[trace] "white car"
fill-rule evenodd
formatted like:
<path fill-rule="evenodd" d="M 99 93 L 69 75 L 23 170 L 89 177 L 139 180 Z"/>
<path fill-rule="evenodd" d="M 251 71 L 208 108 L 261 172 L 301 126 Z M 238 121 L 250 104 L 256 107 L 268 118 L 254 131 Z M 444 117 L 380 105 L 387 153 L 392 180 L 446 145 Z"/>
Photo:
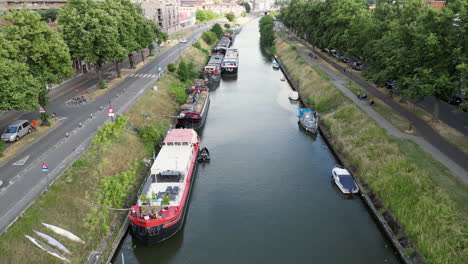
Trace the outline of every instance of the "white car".
<path fill-rule="evenodd" d="M 181 38 L 180 43 L 186 43 L 188 41 L 186 39 L 182 39 Z"/>

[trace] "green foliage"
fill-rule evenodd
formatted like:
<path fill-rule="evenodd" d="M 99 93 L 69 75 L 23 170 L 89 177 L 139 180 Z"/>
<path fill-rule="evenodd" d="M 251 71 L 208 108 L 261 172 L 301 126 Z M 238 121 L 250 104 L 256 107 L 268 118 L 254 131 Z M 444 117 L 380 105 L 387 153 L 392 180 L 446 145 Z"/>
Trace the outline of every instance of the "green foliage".
<path fill-rule="evenodd" d="M 183 84 L 174 82 L 169 84 L 168 92 L 172 95 L 177 102 L 177 103 L 182 104 L 186 101 L 187 97 L 187 95 L 185 91 L 185 87 L 187 87 Z"/>
<path fill-rule="evenodd" d="M 99 80 L 98 83 L 98 88 L 101 89 L 107 89 L 107 86 L 105 81 L 103 80 Z"/>
<path fill-rule="evenodd" d="M 210 55 L 210 52 L 202 47 L 200 43 L 198 41 L 192 44 L 192 46 L 193 46 L 207 55 Z"/>
<path fill-rule="evenodd" d="M 37 10 L 37 11 L 41 17 L 41 20 L 47 23 L 52 22 L 54 22 L 58 16 L 59 10 L 54 8 L 49 8 L 51 9 Z"/>
<path fill-rule="evenodd" d="M 208 45 L 212 45 L 217 41 L 217 37 L 215 33 L 211 31 L 206 31 L 202 33 L 202 38 Z"/>
<path fill-rule="evenodd" d="M 210 30 L 211 31 L 216 34 L 217 38 L 217 39 L 221 39 L 223 37 L 224 33 L 224 32 L 221 26 L 219 26 L 221 25 L 217 23 L 215 24 L 214 24 Z"/>
<path fill-rule="evenodd" d="M 225 25 L 224 23 L 224 27 L 227 29 L 231 27 L 230 24 L 226 23 Z"/>
<path fill-rule="evenodd" d="M 120 115 L 116 118 L 114 122 L 109 122 L 104 124 L 101 129 L 98 130 L 96 136 L 93 138 L 92 143 L 94 145 L 99 145 L 106 146 L 110 144 L 112 139 L 116 138 L 117 136 L 121 134 L 121 133 L 127 125 L 128 117 Z"/>
<path fill-rule="evenodd" d="M 370 10 L 366 2 L 358 0 L 331 0 L 327 1 L 292 1 L 290 5 L 282 8 L 278 18 L 294 33 L 304 38 L 313 45 L 325 48 L 336 48 L 345 56 L 361 58 L 367 65 L 363 72 L 365 76 L 380 85 L 391 79 L 397 80 L 399 90 L 409 97 L 420 98 L 426 96 L 433 96 L 446 101 L 451 95 L 458 95 L 467 90 L 467 72 L 464 68 L 468 60 L 468 47 L 466 39 L 466 27 L 463 23 L 468 20 L 468 1 L 451 1 L 440 11 L 433 8 L 424 1 L 414 0 L 399 1 L 383 0 L 375 1 L 377 5 L 376 9 Z"/>
<path fill-rule="evenodd" d="M 241 14 L 242 17 L 246 17 L 246 15 L 247 15 L 245 11 L 242 11 Z"/>
<path fill-rule="evenodd" d="M 225 13 L 225 17 L 229 20 L 228 21 L 232 22 L 235 20 L 235 16 L 234 13 L 230 12 L 226 14 Z"/>
<path fill-rule="evenodd" d="M 158 122 L 158 123 L 147 125 L 141 126 L 143 127 L 138 128 L 138 134 L 142 141 L 146 151 L 148 154 L 152 154 L 155 150 L 158 144 L 161 140 L 165 134 L 168 124 L 165 122 Z"/>
<path fill-rule="evenodd" d="M 32 110 L 37 108 L 37 102 L 39 95 L 43 94 L 46 84 L 59 82 L 61 78 L 71 76 L 73 72 L 68 48 L 59 34 L 47 26 L 45 22 L 41 21 L 41 16 L 36 12 L 25 8 L 23 9 L 13 9 L 9 12 L 5 12 L 2 18 L 12 24 L 0 26 L 0 68 L 7 67 L 11 69 L 2 69 L 0 75 L 0 86 L 1 94 L 0 109 L 5 110 Z M 40 103 L 44 106 L 44 99 Z"/>
<path fill-rule="evenodd" d="M 5 148 L 5 143 L 2 141 L 0 141 L 0 158 L 4 156 L 3 152 Z"/>
<path fill-rule="evenodd" d="M 249 3 L 247 2 L 242 2 L 240 3 L 239 4 L 239 5 L 244 6 L 246 10 L 247 13 L 250 13 L 251 9 L 251 7 Z"/>
<path fill-rule="evenodd" d="M 169 194 L 166 193 L 166 194 L 162 201 L 161 200 L 161 205 L 168 205 L 170 202 L 170 198 Z"/>
<path fill-rule="evenodd" d="M 48 113 L 41 113 L 40 116 L 41 122 L 40 126 L 48 126 L 52 125 L 50 123 L 50 119 L 51 115 Z"/>
<path fill-rule="evenodd" d="M 169 72 L 175 72 L 175 71 L 177 68 L 174 63 L 171 63 L 167 65 L 167 70 L 168 68 Z"/>
<path fill-rule="evenodd" d="M 270 47 L 274 47 L 274 41 L 275 37 L 274 32 L 274 21 L 272 16 L 271 15 L 267 15 L 262 17 L 259 23 L 260 23 L 260 42 L 261 46 L 264 50 L 268 50 L 272 51 Z"/>
<path fill-rule="evenodd" d="M 100 201 L 101 205 L 108 207 L 113 207 L 117 208 L 120 207 L 125 203 L 127 196 L 138 177 L 138 166 L 142 166 L 136 161 L 129 170 L 115 175 L 107 176 L 102 179 L 100 183 L 100 187 L 101 199 Z"/>
<path fill-rule="evenodd" d="M 213 20 L 219 17 L 219 15 L 210 10 L 202 10 L 200 9 L 196 11 L 196 23 L 202 23 L 204 22 Z"/>

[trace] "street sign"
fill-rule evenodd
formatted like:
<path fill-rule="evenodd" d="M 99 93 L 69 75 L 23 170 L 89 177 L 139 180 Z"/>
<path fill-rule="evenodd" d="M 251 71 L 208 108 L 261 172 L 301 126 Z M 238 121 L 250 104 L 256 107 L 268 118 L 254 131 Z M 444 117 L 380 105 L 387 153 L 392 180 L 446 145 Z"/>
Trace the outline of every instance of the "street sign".
<path fill-rule="evenodd" d="M 115 115 L 114 110 L 113 108 L 109 108 L 107 109 L 108 115 L 108 116 L 113 117 Z"/>
<path fill-rule="evenodd" d="M 42 163 L 41 167 L 41 171 L 44 172 L 48 172 L 49 170 L 48 165 L 47 167 L 46 163 Z"/>
<path fill-rule="evenodd" d="M 39 113 L 45 113 L 45 109 L 42 107 L 39 108 Z"/>

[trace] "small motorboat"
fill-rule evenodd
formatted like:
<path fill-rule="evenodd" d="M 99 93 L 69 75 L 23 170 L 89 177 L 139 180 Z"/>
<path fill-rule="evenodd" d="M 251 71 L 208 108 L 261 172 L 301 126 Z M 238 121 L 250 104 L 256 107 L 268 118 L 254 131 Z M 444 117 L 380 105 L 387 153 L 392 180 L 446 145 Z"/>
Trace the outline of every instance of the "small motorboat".
<path fill-rule="evenodd" d="M 283 77 L 279 80 L 284 81 L 286 80 L 285 77 Z"/>
<path fill-rule="evenodd" d="M 273 69 L 280 69 L 280 64 L 278 62 L 274 62 L 272 65 Z"/>
<path fill-rule="evenodd" d="M 303 126 L 306 131 L 309 131 L 313 133 L 317 133 L 318 127 L 319 115 L 317 112 L 307 108 L 301 108 L 299 111 L 299 116 L 298 114 L 299 119 L 299 123 Z"/>
<path fill-rule="evenodd" d="M 348 170 L 338 165 L 336 165 L 332 170 L 332 176 L 335 183 L 343 194 L 354 194 L 359 192 L 359 188 L 354 179 L 348 171 Z"/>
<path fill-rule="evenodd" d="M 288 96 L 288 98 L 291 100 L 295 100 L 293 101 L 299 100 L 299 93 L 296 91 L 291 91 Z"/>
<path fill-rule="evenodd" d="M 204 147 L 200 150 L 198 158 L 199 163 L 200 162 L 205 162 L 210 161 L 210 158 L 208 149 L 205 147 Z"/>

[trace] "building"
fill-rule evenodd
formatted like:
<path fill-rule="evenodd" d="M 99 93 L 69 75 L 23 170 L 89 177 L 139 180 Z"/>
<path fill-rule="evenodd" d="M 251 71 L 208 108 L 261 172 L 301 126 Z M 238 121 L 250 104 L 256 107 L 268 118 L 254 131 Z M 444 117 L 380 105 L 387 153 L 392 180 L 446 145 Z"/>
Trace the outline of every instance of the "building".
<path fill-rule="evenodd" d="M 171 33 L 176 31 L 180 29 L 179 10 L 180 4 L 178 0 L 131 0 L 132 2 L 141 6 L 143 13 L 145 17 L 154 21 L 163 31 L 167 33 Z"/>
<path fill-rule="evenodd" d="M 179 22 L 181 27 L 183 28 L 189 26 L 194 25 L 196 20 L 196 13 L 197 7 L 195 6 L 185 6 L 181 5 L 183 6 L 179 6 Z"/>
<path fill-rule="evenodd" d="M 252 4 L 251 2 L 251 7 L 253 11 L 264 11 L 271 10 L 274 6 L 274 0 L 253 0 Z"/>
<path fill-rule="evenodd" d="M 234 3 L 221 3 L 219 4 L 205 4 L 201 7 L 206 10 L 210 10 L 217 14 L 223 14 L 232 12 L 236 16 L 240 16 L 243 11 L 246 12 L 245 7 L 242 6 Z"/>
<path fill-rule="evenodd" d="M 27 8 L 35 10 L 42 9 L 59 8 L 66 4 L 66 0 L 0 0 L 1 1 L 0 6 L 0 12 L 6 10 L 10 8 L 23 8 L 23 6 Z"/>

